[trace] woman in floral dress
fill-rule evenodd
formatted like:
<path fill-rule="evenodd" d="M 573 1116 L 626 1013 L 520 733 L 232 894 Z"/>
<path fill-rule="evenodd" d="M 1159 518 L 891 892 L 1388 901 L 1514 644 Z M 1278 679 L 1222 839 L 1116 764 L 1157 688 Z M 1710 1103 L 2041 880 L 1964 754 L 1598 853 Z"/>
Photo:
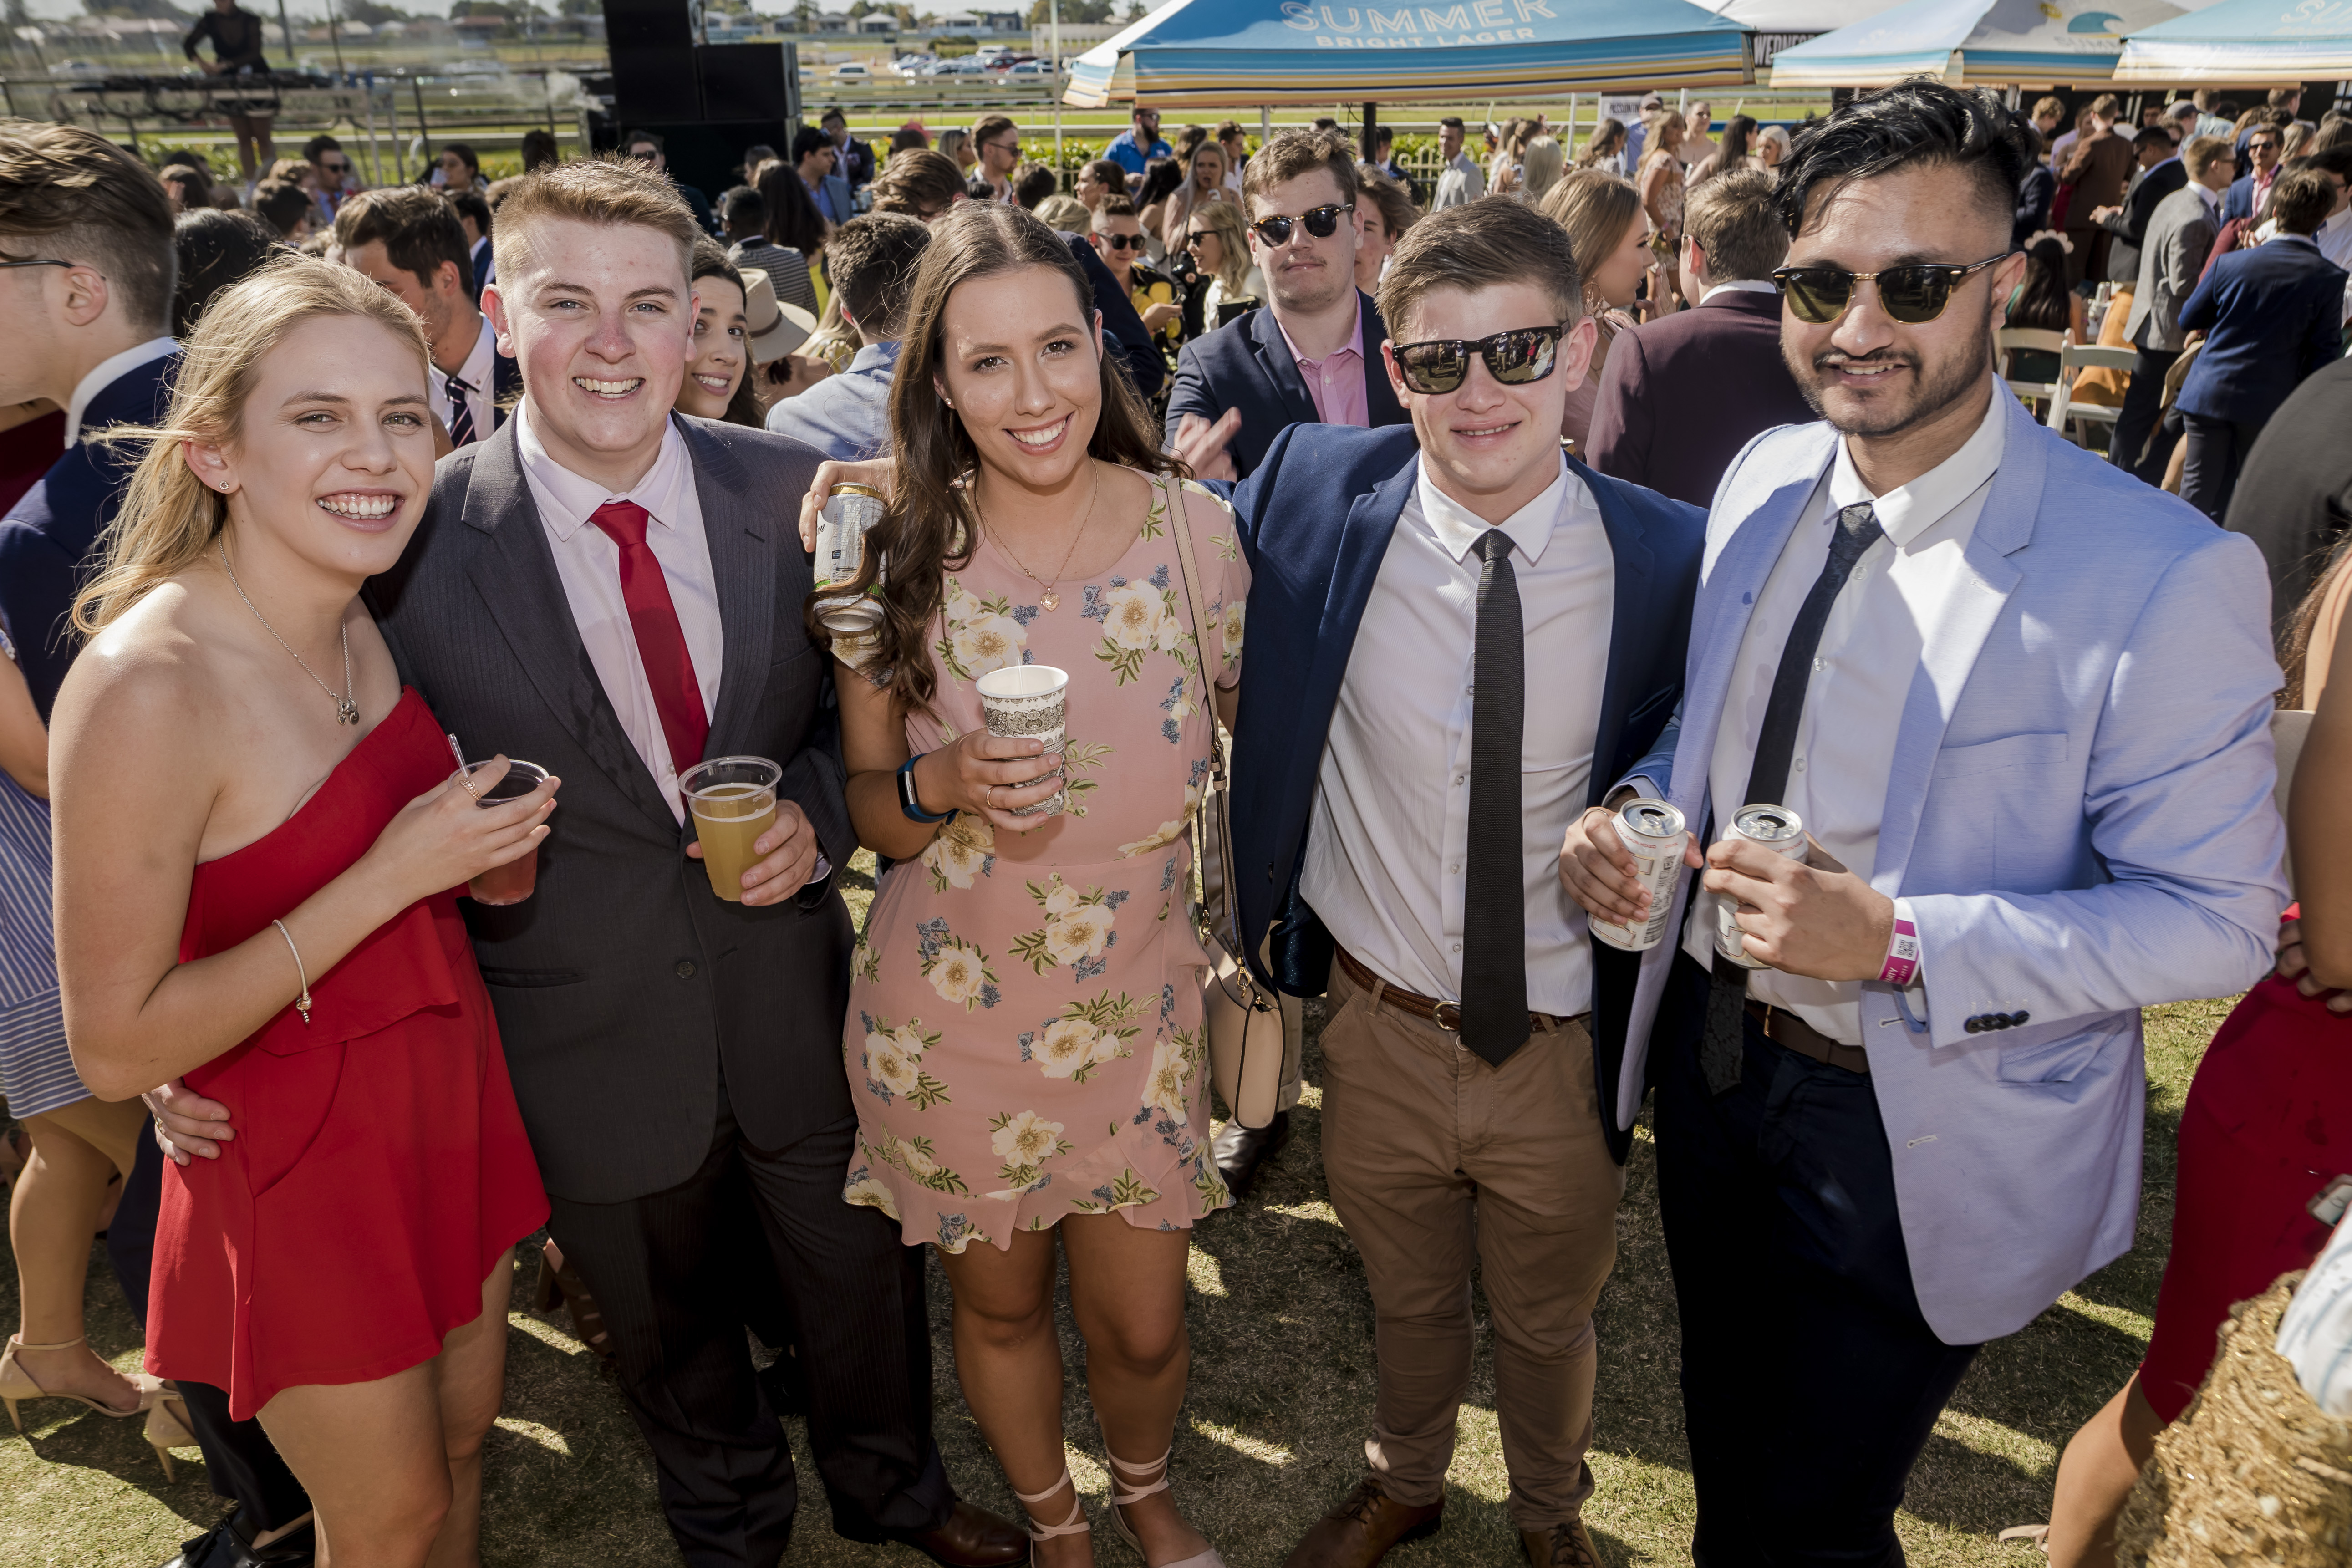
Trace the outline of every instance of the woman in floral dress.
<path fill-rule="evenodd" d="M 1084 277 L 1050 229 L 1017 207 L 963 203 L 937 226 L 916 278 L 892 402 L 892 502 L 871 534 L 861 580 L 885 615 L 871 637 L 835 642 L 841 679 L 849 803 L 861 841 L 888 860 L 856 960 L 844 1057 L 860 1109 L 860 1148 L 844 1194 L 891 1215 L 909 1245 L 936 1245 L 954 1289 L 957 1365 L 970 1405 L 1030 1513 L 1039 1563 L 1091 1562 L 1087 1519 L 1067 1476 L 1060 1419 L 1062 1367 L 1051 1314 L 1058 1233 L 1115 1479 L 1112 1525 L 1157 1568 L 1222 1563 L 1175 1509 L 1165 1467 L 1189 1364 L 1182 1312 L 1190 1225 L 1231 1201 L 1211 1159 L 1200 945 L 1188 918 L 1186 826 L 1208 773 L 1215 700 L 1233 700 L 1247 581 L 1229 510 L 1170 473 L 1147 411 L 1106 354 Z M 1022 663 L 1067 671 L 1067 738 L 1057 769 L 1035 740 L 988 736 L 975 682 L 989 671 Z M 1188 598 L 1176 531 L 1189 531 L 1202 602 Z M 1059 796 L 1059 814 L 1014 815 Z"/>

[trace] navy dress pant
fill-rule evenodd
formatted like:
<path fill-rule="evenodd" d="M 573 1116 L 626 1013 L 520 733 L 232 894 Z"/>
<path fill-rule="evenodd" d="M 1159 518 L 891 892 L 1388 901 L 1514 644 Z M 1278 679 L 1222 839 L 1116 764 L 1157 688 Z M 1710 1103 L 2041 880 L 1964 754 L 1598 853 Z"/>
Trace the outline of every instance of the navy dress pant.
<path fill-rule="evenodd" d="M 1680 1314 L 1683 1393 L 1699 1512 L 1692 1552 L 1698 1568 L 1878 1568 L 1905 1561 L 1893 1524 L 1908 1473 L 1978 1347 L 1944 1344 L 1923 1319 L 1912 1283 L 1884 1131 L 1870 1079 L 1785 1049 L 1748 1019 L 1742 1081 L 1718 1097 L 1709 1093 L 1698 1060 L 1708 975 L 1688 957 L 1678 953 L 1652 1039 L 1660 1202 Z"/>

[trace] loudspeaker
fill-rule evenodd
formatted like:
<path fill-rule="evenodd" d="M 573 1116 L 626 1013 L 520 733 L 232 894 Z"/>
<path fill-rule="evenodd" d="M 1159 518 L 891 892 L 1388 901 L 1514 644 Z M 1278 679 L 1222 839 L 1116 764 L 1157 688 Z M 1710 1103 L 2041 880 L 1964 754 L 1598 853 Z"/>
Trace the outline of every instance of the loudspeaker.
<path fill-rule="evenodd" d="M 693 27 L 687 0 L 603 0 L 610 54 L 616 66 L 631 52 L 643 48 L 689 47 L 693 45 Z"/>
<path fill-rule="evenodd" d="M 612 70 L 616 113 L 625 126 L 649 121 L 690 121 L 703 118 L 695 48 L 690 45 L 645 46 L 625 51 L 617 47 L 612 50 Z"/>
<path fill-rule="evenodd" d="M 802 116 L 795 44 L 763 42 L 704 46 L 695 50 L 702 97 L 702 116 L 710 121 L 796 121 Z"/>
<path fill-rule="evenodd" d="M 652 123 L 631 120 L 616 129 L 628 132 L 650 130 L 663 136 L 666 169 L 677 183 L 701 190 L 716 207 L 718 195 L 741 180 L 740 165 L 746 149 L 763 143 L 781 150 L 788 147 L 792 123 L 777 120 L 755 120 Z"/>

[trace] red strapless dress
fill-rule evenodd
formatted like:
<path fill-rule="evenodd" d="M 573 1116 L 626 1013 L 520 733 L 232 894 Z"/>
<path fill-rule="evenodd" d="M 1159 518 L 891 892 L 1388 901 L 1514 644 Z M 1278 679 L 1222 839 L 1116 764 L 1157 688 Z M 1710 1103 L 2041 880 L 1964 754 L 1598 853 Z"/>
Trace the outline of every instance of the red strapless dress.
<path fill-rule="evenodd" d="M 310 1025 L 290 1005 L 243 1043 L 185 1077 L 190 1087 L 230 1107 L 236 1133 L 216 1160 L 165 1166 L 152 1272 L 147 1370 L 227 1388 L 234 1416 L 248 1419 L 282 1388 L 382 1379 L 437 1354 L 447 1333 L 480 1315 L 483 1280 L 505 1249 L 542 1225 L 550 1209 L 509 1079 L 493 1013 L 452 890 L 413 904 L 312 983 Z M 354 863 L 402 807 L 447 776 L 452 765 L 440 726 L 413 688 L 288 821 L 250 846 L 194 868 L 181 962 L 224 951 L 262 931 Z"/>

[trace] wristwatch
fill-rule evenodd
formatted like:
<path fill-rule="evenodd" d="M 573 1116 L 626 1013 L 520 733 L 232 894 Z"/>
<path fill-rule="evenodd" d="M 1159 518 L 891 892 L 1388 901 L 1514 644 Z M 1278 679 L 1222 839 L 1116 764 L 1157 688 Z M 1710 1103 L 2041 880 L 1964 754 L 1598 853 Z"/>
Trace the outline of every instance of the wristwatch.
<path fill-rule="evenodd" d="M 940 814 L 927 813 L 921 806 L 912 769 L 919 759 L 920 755 L 909 757 L 896 772 L 903 815 L 912 821 L 926 825 L 935 825 L 951 820 L 959 814 L 954 808 Z"/>

